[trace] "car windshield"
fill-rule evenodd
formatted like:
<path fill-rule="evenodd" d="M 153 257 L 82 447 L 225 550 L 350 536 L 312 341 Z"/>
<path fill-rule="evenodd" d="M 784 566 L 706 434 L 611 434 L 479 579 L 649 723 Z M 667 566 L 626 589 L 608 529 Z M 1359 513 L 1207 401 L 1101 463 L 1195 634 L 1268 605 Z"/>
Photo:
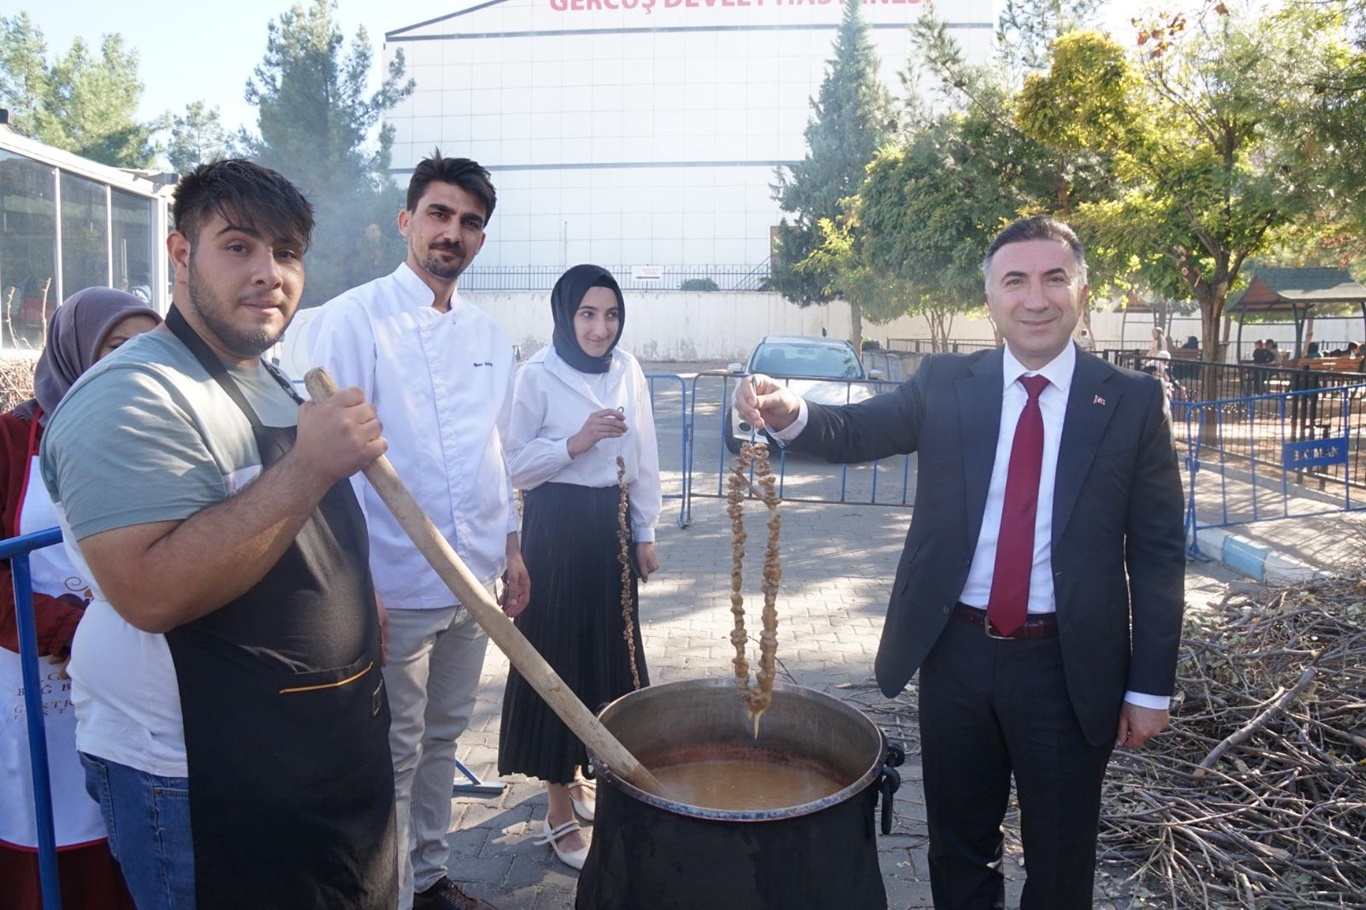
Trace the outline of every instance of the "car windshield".
<path fill-rule="evenodd" d="M 754 353 L 752 371 L 773 376 L 794 376 L 839 379 L 851 379 L 862 378 L 863 371 L 852 349 L 827 345 L 804 345 L 796 343 L 773 343 L 761 345 Z"/>

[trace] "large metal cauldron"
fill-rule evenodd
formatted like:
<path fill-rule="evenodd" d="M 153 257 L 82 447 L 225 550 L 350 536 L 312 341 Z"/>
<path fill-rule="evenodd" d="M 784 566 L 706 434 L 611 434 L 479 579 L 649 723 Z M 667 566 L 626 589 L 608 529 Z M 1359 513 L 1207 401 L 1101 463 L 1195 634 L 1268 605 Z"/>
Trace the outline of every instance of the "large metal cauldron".
<path fill-rule="evenodd" d="M 880 730 L 857 709 L 811 689 L 775 684 L 772 706 L 763 718 L 757 741 L 733 681 L 714 678 L 656 685 L 626 695 L 601 711 L 601 722 L 651 770 L 686 762 L 737 759 L 793 765 L 825 774 L 844 786 L 830 797 L 786 808 L 756 811 L 728 811 L 696 807 L 651 795 L 602 770 L 591 847 L 579 880 L 575 910 L 831 910 L 886 910 L 887 900 L 878 863 L 874 815 L 879 792 L 883 792 L 883 831 L 891 827 L 891 794 L 899 783 L 900 746 L 889 749 Z"/>

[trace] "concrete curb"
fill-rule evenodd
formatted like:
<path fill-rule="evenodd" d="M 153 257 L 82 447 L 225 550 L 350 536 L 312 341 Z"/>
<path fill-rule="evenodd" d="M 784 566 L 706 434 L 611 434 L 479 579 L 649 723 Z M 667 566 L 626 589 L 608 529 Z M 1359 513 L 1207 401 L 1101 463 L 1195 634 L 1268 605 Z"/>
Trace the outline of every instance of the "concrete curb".
<path fill-rule="evenodd" d="M 1303 582 L 1328 574 L 1305 562 L 1278 552 L 1247 538 L 1236 535 L 1223 528 L 1204 528 L 1196 532 L 1196 546 L 1200 554 L 1219 561 L 1230 568 L 1263 583 L 1278 584 Z"/>

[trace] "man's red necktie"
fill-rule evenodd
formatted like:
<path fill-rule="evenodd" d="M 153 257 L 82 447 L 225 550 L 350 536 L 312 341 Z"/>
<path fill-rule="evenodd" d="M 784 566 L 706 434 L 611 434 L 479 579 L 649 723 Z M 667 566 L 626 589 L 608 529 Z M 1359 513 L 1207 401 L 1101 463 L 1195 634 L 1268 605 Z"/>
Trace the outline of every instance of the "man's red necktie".
<path fill-rule="evenodd" d="M 1049 382 L 1042 375 L 1020 377 L 1028 398 L 1017 424 L 1010 454 L 1002 515 L 988 605 L 988 618 L 997 635 L 1007 636 L 1017 630 L 1026 621 L 1034 548 L 1035 528 L 1045 431 L 1038 397 Z"/>

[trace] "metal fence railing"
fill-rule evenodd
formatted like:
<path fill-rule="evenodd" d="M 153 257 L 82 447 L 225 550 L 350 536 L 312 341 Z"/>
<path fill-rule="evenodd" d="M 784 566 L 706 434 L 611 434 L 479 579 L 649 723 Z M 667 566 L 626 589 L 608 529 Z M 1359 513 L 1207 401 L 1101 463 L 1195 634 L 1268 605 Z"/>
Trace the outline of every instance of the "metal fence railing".
<path fill-rule="evenodd" d="M 927 339 L 915 339 L 887 338 L 884 346 L 890 351 L 925 353 L 937 353 L 933 340 Z M 970 353 L 980 350 L 992 349 L 999 346 L 996 342 L 983 340 L 974 340 L 970 341 L 950 341 L 940 350 L 951 353 Z"/>
<path fill-rule="evenodd" d="M 33 604 L 29 552 L 62 542 L 60 531 L 55 528 L 0 541 L 0 559 L 8 558 L 11 562 L 18 632 L 19 652 L 24 693 L 24 709 L 32 778 L 42 904 L 44 910 L 61 910 L 61 900 L 42 689 L 38 660 L 38 648 Z"/>
<path fill-rule="evenodd" d="M 663 501 L 679 499 L 678 527 L 686 527 L 690 479 L 689 470 L 692 426 L 689 405 L 689 391 L 686 381 L 676 374 L 646 373 L 659 450 L 662 496 Z"/>
<path fill-rule="evenodd" d="M 806 456 L 795 456 L 780 447 L 771 452 L 778 494 L 785 502 L 825 502 L 878 505 L 909 505 L 913 499 L 915 455 L 904 455 L 865 464 L 828 465 Z M 687 495 L 684 504 L 685 524 L 690 523 L 693 497 L 726 497 L 726 478 L 732 463 L 729 446 L 748 440 L 751 434 L 738 435 L 731 414 L 735 386 L 744 376 L 726 371 L 708 371 L 695 374 L 690 383 L 689 423 L 692 428 L 688 461 Z M 778 380 L 802 388 L 803 395 L 826 404 L 849 404 L 893 389 L 900 383 L 886 380 L 851 380 L 795 377 Z"/>
<path fill-rule="evenodd" d="M 607 267 L 624 291 L 678 291 L 751 292 L 768 290 L 770 274 L 768 262 L 757 265 L 661 266 L 647 270 L 626 266 Z M 566 268 L 556 266 L 473 267 L 460 276 L 460 291 L 468 292 L 550 291 Z"/>
<path fill-rule="evenodd" d="M 1362 438 L 1366 417 L 1366 383 L 1204 402 L 1173 403 L 1173 416 L 1185 459 L 1188 539 L 1193 554 L 1198 555 L 1198 530 L 1281 518 L 1304 517 L 1366 508 Z"/>
<path fill-rule="evenodd" d="M 1187 399 L 1194 401 L 1220 401 L 1266 395 L 1283 395 L 1298 392 L 1310 392 L 1366 383 L 1366 373 L 1315 370 L 1311 368 L 1276 367 L 1247 364 L 1231 364 L 1192 360 L 1174 359 L 1167 361 L 1165 369 L 1180 385 Z M 1144 352 L 1111 352 L 1110 359 L 1119 365 L 1134 369 L 1152 371 L 1154 360 Z M 1298 410 L 1316 410 L 1318 398 L 1309 397 L 1301 399 L 1292 399 L 1290 405 Z"/>

